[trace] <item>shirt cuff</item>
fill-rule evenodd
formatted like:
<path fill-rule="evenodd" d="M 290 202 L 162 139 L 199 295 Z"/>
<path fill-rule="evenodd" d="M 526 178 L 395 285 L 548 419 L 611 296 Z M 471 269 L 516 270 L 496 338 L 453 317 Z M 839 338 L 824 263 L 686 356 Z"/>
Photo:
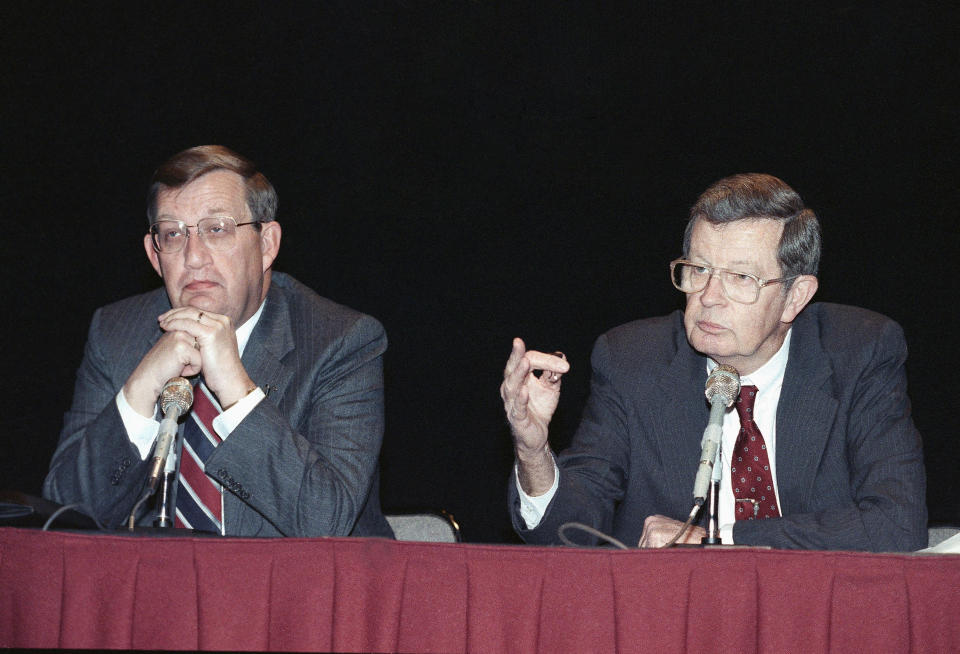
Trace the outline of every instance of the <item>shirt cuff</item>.
<path fill-rule="evenodd" d="M 520 502 L 520 515 L 526 525 L 527 529 L 533 529 L 537 527 L 546 511 L 547 508 L 557 491 L 559 483 L 559 470 L 554 459 L 554 482 L 550 489 L 542 495 L 534 497 L 527 495 L 523 490 L 519 481 L 518 464 L 515 463 L 514 471 L 515 475 L 515 482 L 518 490 Z"/>
<path fill-rule="evenodd" d="M 258 387 L 233 404 L 230 408 L 223 411 L 213 419 L 213 426 L 214 430 L 221 439 L 225 440 L 232 432 L 266 396 L 264 392 Z"/>
<path fill-rule="evenodd" d="M 137 447 L 142 460 L 146 460 L 151 451 L 159 430 L 160 423 L 154 418 L 146 418 L 131 407 L 125 397 L 121 388 L 116 397 L 116 404 L 126 432 L 130 441 Z"/>

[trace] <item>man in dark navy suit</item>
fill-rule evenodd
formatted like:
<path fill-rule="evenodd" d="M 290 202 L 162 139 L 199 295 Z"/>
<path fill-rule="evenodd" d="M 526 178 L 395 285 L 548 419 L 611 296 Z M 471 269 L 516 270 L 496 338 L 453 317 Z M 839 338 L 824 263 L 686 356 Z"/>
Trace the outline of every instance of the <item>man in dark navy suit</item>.
<path fill-rule="evenodd" d="M 889 318 L 859 308 L 810 302 L 819 285 L 820 229 L 817 218 L 790 186 L 769 174 L 741 174 L 718 181 L 704 192 L 690 211 L 681 258 L 670 264 L 674 286 L 686 294 L 686 310 L 620 326 L 598 338 L 592 356 L 591 395 L 570 449 L 555 457 L 548 443 L 548 425 L 559 399 L 561 376 L 570 369 L 564 357 L 526 350 L 522 340 L 515 338 L 500 390 L 515 442 L 516 466 L 509 485 L 509 508 L 517 534 L 530 543 L 556 543 L 558 527 L 570 521 L 585 523 L 631 545 L 660 547 L 678 532 L 693 505 L 692 490 L 709 409 L 704 396 L 704 382 L 717 364 L 735 367 L 753 405 L 728 411 L 723 419 L 719 523 L 723 543 L 791 548 L 908 551 L 926 546 L 925 478 L 920 437 L 911 420 L 905 373 L 906 346 L 901 328 Z M 707 511 L 701 511 L 700 522 L 687 530 L 679 542 L 699 543 Z M 743 447 L 755 446 L 744 462 Z"/>

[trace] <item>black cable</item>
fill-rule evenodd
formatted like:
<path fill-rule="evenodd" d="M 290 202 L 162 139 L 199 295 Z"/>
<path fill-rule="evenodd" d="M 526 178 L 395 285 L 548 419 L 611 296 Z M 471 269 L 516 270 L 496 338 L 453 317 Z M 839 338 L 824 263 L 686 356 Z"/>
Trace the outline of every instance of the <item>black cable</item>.
<path fill-rule="evenodd" d="M 626 550 L 631 549 L 616 538 L 609 536 L 594 528 L 579 522 L 568 522 L 561 525 L 558 529 L 558 536 L 563 543 L 572 547 L 585 547 L 568 539 L 564 533 L 568 528 L 572 528 L 582 530 L 621 549 Z"/>
<path fill-rule="evenodd" d="M 88 511 L 87 507 L 80 503 L 74 503 L 59 507 L 58 509 L 51 514 L 42 527 L 42 531 L 47 531 L 53 523 L 60 515 L 69 510 L 76 509 L 83 509 L 84 511 Z M 94 512 L 83 512 L 84 514 L 91 518 L 100 530 L 107 530 L 92 513 Z"/>

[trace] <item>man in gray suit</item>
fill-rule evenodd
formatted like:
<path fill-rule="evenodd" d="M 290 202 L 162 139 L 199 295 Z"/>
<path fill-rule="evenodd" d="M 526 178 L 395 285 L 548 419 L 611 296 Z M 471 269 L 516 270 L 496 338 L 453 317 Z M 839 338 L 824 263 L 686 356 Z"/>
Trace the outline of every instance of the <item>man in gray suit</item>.
<path fill-rule="evenodd" d="M 378 461 L 383 429 L 382 357 L 387 345 L 384 330 L 376 320 L 320 297 L 291 277 L 271 270 L 281 242 L 281 225 L 275 220 L 277 197 L 272 185 L 247 159 L 221 146 L 200 146 L 177 154 L 156 170 L 148 199 L 149 232 L 142 241 L 148 258 L 165 287 L 103 307 L 93 317 L 73 399 L 43 489 L 44 496 L 62 504 L 80 503 L 107 527 L 122 525 L 144 491 L 151 452 L 158 433 L 158 400 L 165 382 L 179 375 L 199 380 L 194 393 L 209 396 L 212 423 L 206 427 L 207 450 L 200 458 L 200 476 L 215 495 L 202 509 L 220 534 L 246 536 L 297 536 L 392 535 L 379 507 Z M 181 478 L 173 493 L 178 525 L 195 526 L 179 509 L 194 491 Z M 140 524 L 152 524 L 155 510 L 147 504 L 136 518 Z"/>
<path fill-rule="evenodd" d="M 548 425 L 559 399 L 561 376 L 570 369 L 564 357 L 526 350 L 522 340 L 515 338 L 500 390 L 515 442 L 516 466 L 509 485 L 509 507 L 516 532 L 529 543 L 555 543 L 559 526 L 572 521 L 584 523 L 631 545 L 659 548 L 679 532 L 693 505 L 693 486 L 709 411 L 703 390 L 708 374 L 721 363 L 737 368 L 748 395 L 723 417 L 719 525 L 723 543 L 811 549 L 915 550 L 926 545 L 925 479 L 920 438 L 911 420 L 904 368 L 906 348 L 901 328 L 888 318 L 862 309 L 822 303 L 807 306 L 818 287 L 820 228 L 816 217 L 786 183 L 770 175 L 746 174 L 723 179 L 708 188 L 690 211 L 681 258 L 671 264 L 674 285 L 686 294 L 686 311 L 618 326 L 598 339 L 592 355 L 591 395 L 571 447 L 555 458 L 548 443 Z M 679 542 L 700 543 L 707 511 L 702 510 L 699 524 L 687 529 Z"/>

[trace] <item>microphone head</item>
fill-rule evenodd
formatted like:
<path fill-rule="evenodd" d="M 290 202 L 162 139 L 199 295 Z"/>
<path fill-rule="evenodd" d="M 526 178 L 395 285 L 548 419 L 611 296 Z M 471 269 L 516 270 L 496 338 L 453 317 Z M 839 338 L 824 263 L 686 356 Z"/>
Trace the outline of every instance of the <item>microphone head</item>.
<path fill-rule="evenodd" d="M 738 372 L 733 366 L 723 364 L 713 370 L 706 381 L 705 394 L 708 401 L 713 404 L 715 396 L 719 396 L 724 402 L 726 407 L 730 407 L 739 395 L 740 385 L 740 377 Z"/>
<path fill-rule="evenodd" d="M 185 414 L 192 404 L 193 400 L 193 388 L 190 382 L 183 377 L 174 377 L 167 382 L 162 389 L 160 403 L 163 412 L 165 416 L 173 406 L 177 407 L 180 414 Z"/>

